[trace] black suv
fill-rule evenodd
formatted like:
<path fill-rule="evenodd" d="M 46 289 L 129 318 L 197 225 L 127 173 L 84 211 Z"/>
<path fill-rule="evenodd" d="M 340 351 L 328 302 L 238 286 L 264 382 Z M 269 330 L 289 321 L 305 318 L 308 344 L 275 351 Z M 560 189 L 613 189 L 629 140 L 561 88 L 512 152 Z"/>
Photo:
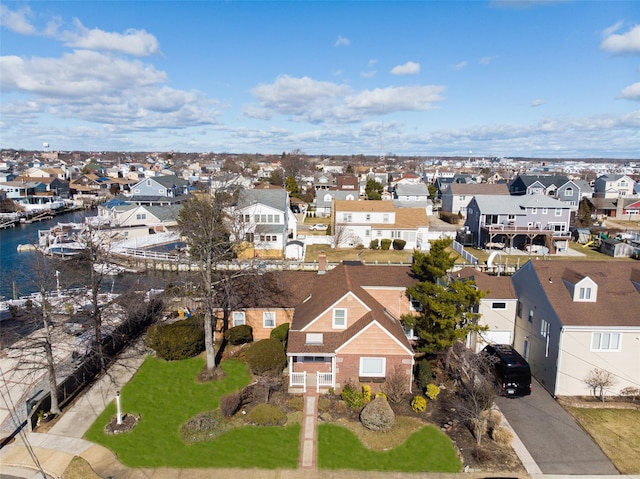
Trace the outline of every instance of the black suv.
<path fill-rule="evenodd" d="M 485 347 L 483 351 L 494 358 L 494 370 L 499 386 L 499 394 L 511 397 L 525 396 L 531 394 L 531 375 L 530 368 L 526 360 L 510 345 L 494 344 Z"/>

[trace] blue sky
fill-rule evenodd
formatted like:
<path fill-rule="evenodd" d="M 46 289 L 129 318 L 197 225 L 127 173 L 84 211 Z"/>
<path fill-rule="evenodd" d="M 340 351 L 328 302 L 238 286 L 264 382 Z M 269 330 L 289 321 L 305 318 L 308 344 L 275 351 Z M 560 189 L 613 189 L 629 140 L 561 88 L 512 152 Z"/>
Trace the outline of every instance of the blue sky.
<path fill-rule="evenodd" d="M 375 2 L 307 1 L 284 2 L 214 1 L 76 1 L 1 2 L 0 7 L 0 143 L 3 148 L 42 149 L 47 142 L 52 150 L 221 152 L 278 154 L 298 149 L 308 154 L 365 154 L 494 156 L 640 158 L 640 2 L 636 1 L 502 1 L 379 1 Z"/>

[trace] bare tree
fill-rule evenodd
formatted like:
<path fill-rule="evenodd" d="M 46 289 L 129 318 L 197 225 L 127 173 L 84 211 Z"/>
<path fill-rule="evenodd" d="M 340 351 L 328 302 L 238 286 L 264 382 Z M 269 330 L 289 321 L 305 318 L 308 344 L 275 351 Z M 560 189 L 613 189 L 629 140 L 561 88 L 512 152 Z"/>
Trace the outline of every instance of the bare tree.
<path fill-rule="evenodd" d="M 238 263 L 232 272 L 222 266 L 234 259 L 247 245 L 245 236 L 249 230 L 249 223 L 243 218 L 236 218 L 231 210 L 236 196 L 233 192 L 220 189 L 211 195 L 198 195 L 186 202 L 178 218 L 178 226 L 188 245 L 191 258 L 198 263 L 205 307 L 204 326 L 207 370 L 212 371 L 216 368 L 215 334 L 214 319 L 216 309 L 221 308 L 226 311 L 224 323 L 228 322 L 228 313 L 231 303 L 233 279 L 253 273 L 252 266 L 244 267 Z"/>
<path fill-rule="evenodd" d="M 347 245 L 355 244 L 360 242 L 360 238 L 352 232 L 348 226 L 336 223 L 331 232 L 331 244 L 332 248 L 338 248 Z"/>
<path fill-rule="evenodd" d="M 607 388 L 611 388 L 617 382 L 615 375 L 608 371 L 599 368 L 595 368 L 587 374 L 583 380 L 591 389 L 594 397 L 598 394 L 602 402 L 605 402 L 606 390 Z"/>
<path fill-rule="evenodd" d="M 461 343 L 457 343 L 451 347 L 450 366 L 456 372 L 460 389 L 453 402 L 453 406 L 462 419 L 470 428 L 476 440 L 476 445 L 479 447 L 487 428 L 488 412 L 492 408 L 496 393 L 492 372 L 494 360 L 486 353 L 482 352 L 475 354 Z"/>

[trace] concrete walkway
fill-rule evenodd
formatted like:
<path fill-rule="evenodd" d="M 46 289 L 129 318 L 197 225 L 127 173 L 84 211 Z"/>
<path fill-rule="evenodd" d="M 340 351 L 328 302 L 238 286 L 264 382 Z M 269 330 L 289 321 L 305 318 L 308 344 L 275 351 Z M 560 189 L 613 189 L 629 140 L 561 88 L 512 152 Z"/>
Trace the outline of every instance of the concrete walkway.
<path fill-rule="evenodd" d="M 302 425 L 302 429 L 300 451 L 299 468 L 306 470 L 315 470 L 317 466 L 317 424 L 318 402 L 318 393 L 306 393 L 304 396 L 304 415 Z"/>

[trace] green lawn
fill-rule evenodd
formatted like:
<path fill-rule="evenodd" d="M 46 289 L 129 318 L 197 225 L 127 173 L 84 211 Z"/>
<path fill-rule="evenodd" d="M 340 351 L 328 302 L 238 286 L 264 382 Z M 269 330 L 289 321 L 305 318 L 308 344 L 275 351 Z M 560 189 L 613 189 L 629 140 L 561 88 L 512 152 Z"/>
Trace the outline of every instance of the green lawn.
<path fill-rule="evenodd" d="M 188 445 L 184 443 L 179 434 L 181 424 L 199 413 L 216 409 L 221 396 L 241 388 L 249 383 L 250 378 L 245 365 L 239 361 L 224 361 L 221 366 L 227 375 L 224 380 L 197 384 L 196 379 L 205 364 L 202 358 L 168 362 L 150 356 L 131 381 L 121 391 L 122 413 L 134 413 L 141 417 L 139 424 L 131 432 L 110 436 L 103 433 L 104 426 L 116 415 L 115 403 L 110 404 L 85 435 L 88 440 L 104 445 L 115 452 L 123 464 L 132 467 L 160 467 L 193 468 L 225 467 L 297 468 L 299 452 L 300 425 L 273 428 L 246 426 L 232 430 L 211 441 Z"/>
<path fill-rule="evenodd" d="M 351 431 L 341 426 L 330 424 L 318 424 L 318 468 L 323 469 L 338 469 L 383 471 L 418 472 L 424 471 L 453 473 L 460 471 L 461 465 L 453 445 L 449 438 L 433 426 L 425 426 L 411 435 L 405 443 L 391 450 L 382 452 L 374 451 L 365 447 Z"/>

